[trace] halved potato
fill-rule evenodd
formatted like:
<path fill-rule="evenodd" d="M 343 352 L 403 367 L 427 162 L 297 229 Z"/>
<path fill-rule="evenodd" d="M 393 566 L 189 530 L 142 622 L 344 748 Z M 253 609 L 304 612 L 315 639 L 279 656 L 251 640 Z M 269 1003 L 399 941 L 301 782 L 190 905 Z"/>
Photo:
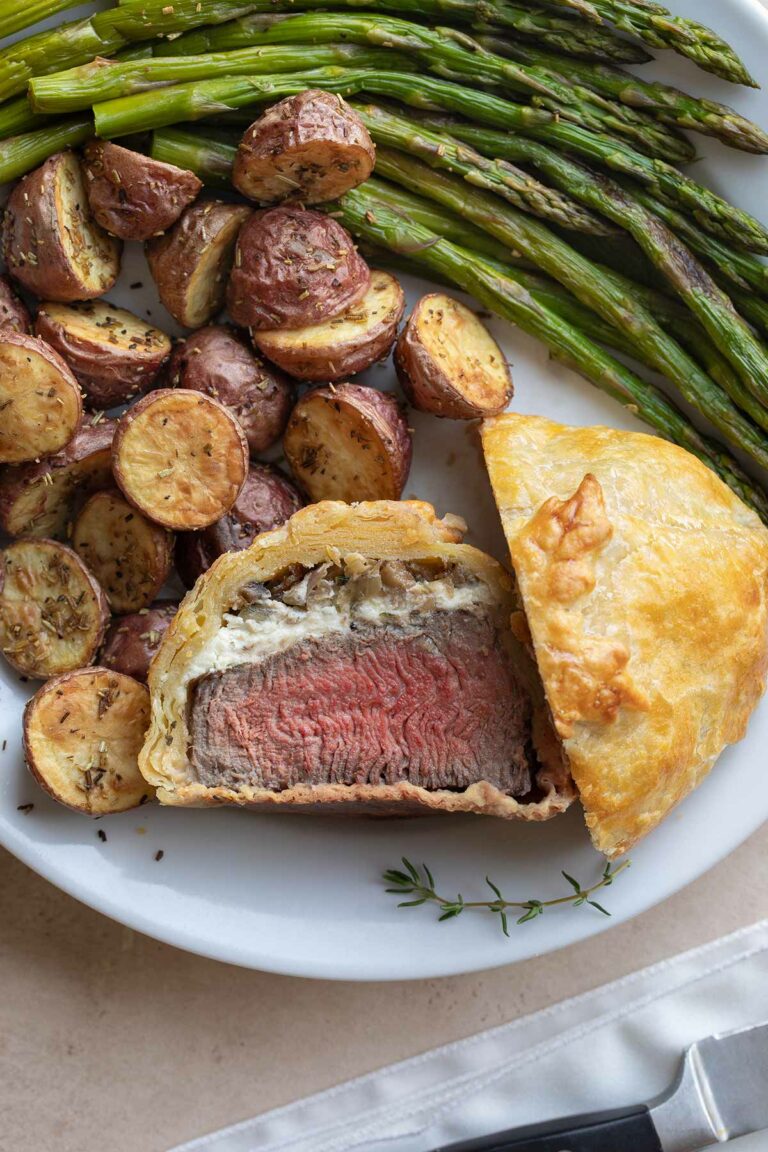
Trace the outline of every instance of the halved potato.
<path fill-rule="evenodd" d="M 168 379 L 173 386 L 197 390 L 216 398 L 232 412 L 244 431 L 251 453 L 256 454 L 266 450 L 282 435 L 295 399 L 295 385 L 277 369 L 265 364 L 256 356 L 243 335 L 231 326 L 217 325 L 199 329 L 175 347 L 168 369 Z"/>
<path fill-rule="evenodd" d="M 94 140 L 87 145 L 84 154 L 84 166 L 88 199 L 95 219 L 108 233 L 129 240 L 143 241 L 164 232 L 175 223 L 185 208 L 195 200 L 203 185 L 194 173 L 138 153 L 110 141 Z"/>
<path fill-rule="evenodd" d="M 108 628 L 99 657 L 100 664 L 115 671 L 131 676 L 142 682 L 146 682 L 149 666 L 179 606 L 179 602 L 174 600 L 159 600 L 146 609 L 115 618 Z"/>
<path fill-rule="evenodd" d="M 237 152 L 232 173 L 233 184 L 244 196 L 264 204 L 290 200 L 311 204 L 334 199 L 365 181 L 374 169 L 375 146 L 359 115 L 340 97 L 321 90 L 307 89 L 268 108 L 245 132 Z"/>
<path fill-rule="evenodd" d="M 8 277 L 0 274 L 0 328 L 9 328 L 15 331 L 29 334 L 31 330 L 31 319 L 30 314 L 25 304 L 16 294 Z"/>
<path fill-rule="evenodd" d="M 15 186 L 8 200 L 3 228 L 3 252 L 8 271 L 24 288 L 45 299 L 67 302 L 97 298 L 112 288 L 119 274 L 121 243 L 108 235 L 94 220 L 89 207 L 79 158 L 70 150 L 52 156 Z"/>
<path fill-rule="evenodd" d="M 120 614 L 138 611 L 149 606 L 169 576 L 173 565 L 173 535 L 166 529 L 148 520 L 115 490 L 96 492 L 86 501 L 75 522 L 72 535 L 72 546 L 99 582 L 107 597 L 113 612 Z"/>
<path fill-rule="evenodd" d="M 82 669 L 58 676 L 39 689 L 26 705 L 23 723 L 23 744 L 26 763 L 33 776 L 52 797 L 69 808 L 95 816 L 124 811 L 138 806 L 154 796 L 154 790 L 143 778 L 138 767 L 138 755 L 149 724 L 150 708 L 149 692 L 144 685 L 129 677 L 105 668 Z"/>
<path fill-rule="evenodd" d="M 505 409 L 513 394 L 513 383 L 505 357 L 493 337 L 474 312 L 453 298 L 440 292 L 425 296 L 418 302 L 399 338 L 395 353 L 395 366 L 404 394 L 415 408 L 438 416 L 456 419 L 471 419 L 498 414 Z"/>
<path fill-rule="evenodd" d="M 309 381 L 336 381 L 361 372 L 388 354 L 397 336 L 397 329 L 405 308 L 404 294 L 397 280 L 387 272 L 372 270 L 369 289 L 361 300 L 336 318 L 300 329 L 283 328 L 253 332 L 254 345 L 267 357 L 292 376 Z"/>
<path fill-rule="evenodd" d="M 93 491 L 110 486 L 113 482 L 111 462 L 111 446 L 117 421 L 101 417 L 94 424 L 90 417 L 80 427 L 74 436 L 59 453 L 39 461 L 6 467 L 0 474 L 0 527 L 10 535 L 65 539 L 71 529 L 72 521 L 80 503 Z"/>
<path fill-rule="evenodd" d="M 244 483 L 248 468 L 248 445 L 240 426 L 225 406 L 200 392 L 183 389 L 163 389 L 146 396 L 126 412 L 119 422 L 113 445 L 113 471 L 118 484 L 129 502 L 155 522 L 171 529 L 187 530 L 205 527 L 217 520 L 233 505 Z"/>
<path fill-rule="evenodd" d="M 43 341 L 35 337 L 6 328 L 0 330 L 0 463 L 15 463 L 33 460 L 59 451 L 72 439 L 80 424 L 82 416 L 82 396 L 76 379 L 63 359 Z"/>
<path fill-rule="evenodd" d="M 91 407 L 106 409 L 126 403 L 151 385 L 171 352 L 171 340 L 166 334 L 127 310 L 114 307 L 105 301 L 94 301 L 73 305 L 46 303 L 41 305 L 36 321 L 36 333 L 64 357 L 84 390 L 88 402 Z"/>
<path fill-rule="evenodd" d="M 101 643 L 109 617 L 106 597 L 97 582 L 74 551 L 61 543 L 49 540 L 23 539 L 9 545 L 0 555 L 0 649 L 9 663 L 26 675 L 41 679 L 86 666 L 92 662 Z"/>
<path fill-rule="evenodd" d="M 359 256 L 351 236 L 336 220 L 322 213 L 285 205 L 256 213 L 244 226 L 238 238 L 234 262 L 227 290 L 227 307 L 232 319 L 242 326 L 257 329 L 288 327 L 301 328 L 341 314 L 364 296 L 370 284 L 370 272 L 364 260 Z"/>
<path fill-rule="evenodd" d="M 269 465 L 252 463 L 244 485 L 231 509 L 217 522 L 199 531 L 179 534 L 176 543 L 176 565 L 180 578 L 187 588 L 191 588 L 199 578 L 222 553 L 246 549 L 260 533 L 273 529 L 284 523 L 303 506 L 304 500 L 294 484 L 278 469 Z"/>
<path fill-rule="evenodd" d="M 235 246 L 240 229 L 252 214 L 251 209 L 241 205 L 211 200 L 195 203 L 186 210 L 170 231 L 147 242 L 145 246 L 146 257 L 162 303 L 176 321 L 186 328 L 198 328 L 206 324 L 221 311 L 224 305 L 228 278 L 235 255 Z"/>
<path fill-rule="evenodd" d="M 310 391 L 299 400 L 291 414 L 284 438 L 285 453 L 294 474 L 311 501 L 336 500 L 351 502 L 382 499 L 397 500 L 401 495 L 410 468 L 412 452 L 411 436 L 399 404 L 393 396 L 365 386 L 346 383 Z"/>

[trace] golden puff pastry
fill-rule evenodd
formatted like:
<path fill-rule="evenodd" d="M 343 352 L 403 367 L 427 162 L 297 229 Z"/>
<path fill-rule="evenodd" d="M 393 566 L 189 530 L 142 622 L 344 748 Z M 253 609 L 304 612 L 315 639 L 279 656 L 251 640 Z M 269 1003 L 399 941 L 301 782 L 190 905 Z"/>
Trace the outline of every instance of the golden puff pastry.
<path fill-rule="evenodd" d="M 509 627 L 515 603 L 512 579 L 492 558 L 460 542 L 464 525 L 454 518 L 438 519 L 427 503 L 382 501 L 351 505 L 326 501 L 298 511 L 284 526 L 260 536 L 248 550 L 222 555 L 186 597 L 163 640 L 150 669 L 151 724 L 139 765 L 162 803 L 176 805 L 234 804 L 276 810 L 293 809 L 394 814 L 434 810 L 544 820 L 564 810 L 576 796 L 530 658 Z"/>
<path fill-rule="evenodd" d="M 532 645 L 556 731 L 561 739 L 596 848 L 612 858 L 624 852 L 649 831 L 704 778 L 725 746 L 742 738 L 750 716 L 764 690 L 768 663 L 768 533 L 758 518 L 711 471 L 684 450 L 655 437 L 599 427 L 569 428 L 539 417 L 508 414 L 485 421 L 482 434 L 485 457 L 524 607 Z"/>

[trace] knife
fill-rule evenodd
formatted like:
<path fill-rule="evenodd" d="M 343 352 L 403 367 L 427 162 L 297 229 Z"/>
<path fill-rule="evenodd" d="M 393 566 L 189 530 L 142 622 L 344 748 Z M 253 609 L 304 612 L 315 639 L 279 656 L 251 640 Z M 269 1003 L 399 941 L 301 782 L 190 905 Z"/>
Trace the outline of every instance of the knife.
<path fill-rule="evenodd" d="M 451 1145 L 437 1152 L 691 1152 L 768 1128 L 768 1023 L 699 1040 L 686 1049 L 676 1081 L 664 1094 L 650 1102 L 636 1106 L 554 1120 Z"/>

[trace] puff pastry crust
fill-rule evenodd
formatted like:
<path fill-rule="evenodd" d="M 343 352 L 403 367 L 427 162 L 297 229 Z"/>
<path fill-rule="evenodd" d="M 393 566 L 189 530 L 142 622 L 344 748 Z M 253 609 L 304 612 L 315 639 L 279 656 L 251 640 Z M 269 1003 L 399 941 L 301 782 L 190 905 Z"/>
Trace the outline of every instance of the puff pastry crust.
<path fill-rule="evenodd" d="M 622 854 L 650 830 L 704 778 L 725 746 L 743 738 L 750 716 L 764 690 L 768 665 L 768 533 L 760 521 L 713 472 L 684 450 L 655 437 L 599 427 L 571 428 L 538 417 L 507 414 L 485 421 L 482 434 L 485 457 L 504 528 L 550 710 L 577 785 L 595 846 L 610 858 Z"/>
<path fill-rule="evenodd" d="M 159 801 L 167 805 L 196 806 L 231 804 L 275 810 L 290 808 L 377 812 L 381 814 L 425 811 L 468 812 L 531 820 L 545 820 L 566 809 L 576 794 L 551 724 L 538 678 L 531 664 L 527 677 L 534 707 L 533 730 L 540 766 L 536 778 L 538 798 L 529 802 L 513 798 L 486 781 L 479 781 L 462 791 L 429 790 L 405 781 L 392 784 L 301 784 L 277 792 L 249 785 L 207 787 L 195 779 L 188 760 L 187 683 L 185 671 L 222 625 L 224 614 L 240 605 L 243 588 L 251 583 L 268 581 L 297 563 L 309 568 L 355 553 L 377 559 L 413 561 L 435 558 L 458 562 L 490 585 L 499 601 L 512 612 L 515 607 L 513 584 L 501 565 L 480 551 L 460 543 L 465 525 L 456 518 L 438 519 L 430 505 L 415 501 L 393 502 L 383 501 L 352 505 L 326 501 L 304 508 L 278 529 L 261 535 L 248 550 L 222 555 L 187 595 L 164 637 L 148 673 L 152 712 L 149 732 L 138 763 L 145 778 L 156 787 Z"/>

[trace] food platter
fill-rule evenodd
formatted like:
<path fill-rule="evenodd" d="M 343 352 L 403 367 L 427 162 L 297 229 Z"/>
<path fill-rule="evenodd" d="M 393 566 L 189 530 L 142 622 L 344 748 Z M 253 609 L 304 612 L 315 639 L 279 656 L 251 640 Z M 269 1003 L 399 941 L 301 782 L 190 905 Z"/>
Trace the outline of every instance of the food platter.
<path fill-rule="evenodd" d="M 706 783 L 632 853 L 632 867 L 605 897 L 612 921 L 587 908 L 562 908 L 502 936 L 494 919 L 477 913 L 440 925 L 431 909 L 398 910 L 381 881 L 382 870 L 397 866 L 401 856 L 430 865 L 440 890 L 480 899 L 487 874 L 508 894 L 545 899 L 562 894 L 561 868 L 588 884 L 599 877 L 603 862 L 590 846 L 578 805 L 564 817 L 539 826 L 455 817 L 384 821 L 166 809 L 151 805 L 96 823 L 60 807 L 43 795 L 22 765 L 19 715 L 30 688 L 3 664 L 0 677 L 0 842 L 28 865 L 78 899 L 132 927 L 171 944 L 232 963 L 295 975 L 354 980 L 423 978 L 481 969 L 552 951 L 635 916 L 699 876 L 739 844 L 768 817 L 768 799 L 761 785 L 768 730 L 768 706 L 759 706 L 744 742 L 726 751 Z M 470 541 L 503 560 L 506 550 L 474 431 L 459 423 L 413 413 L 415 459 L 405 492 L 467 519 Z M 513 409 L 577 425 L 598 424 L 640 430 L 632 415 L 550 358 L 540 344 L 495 318 L 488 323 L 512 364 L 516 391 Z M 716 0 L 677 0 L 675 10 L 710 24 L 732 42 L 759 78 L 768 42 L 768 16 L 756 0 L 735 0 L 726 7 Z M 762 219 L 768 186 L 766 162 L 697 138 L 702 156 L 696 176 Z M 730 103 L 759 123 L 768 124 L 768 96 L 714 80 L 668 56 L 643 71 Z M 112 302 L 145 315 L 167 331 L 175 330 L 156 295 L 137 245 L 129 245 Z M 391 363 L 371 369 L 362 379 L 384 390 L 396 387 Z M 425 281 L 403 276 L 410 310 L 427 286 Z"/>

